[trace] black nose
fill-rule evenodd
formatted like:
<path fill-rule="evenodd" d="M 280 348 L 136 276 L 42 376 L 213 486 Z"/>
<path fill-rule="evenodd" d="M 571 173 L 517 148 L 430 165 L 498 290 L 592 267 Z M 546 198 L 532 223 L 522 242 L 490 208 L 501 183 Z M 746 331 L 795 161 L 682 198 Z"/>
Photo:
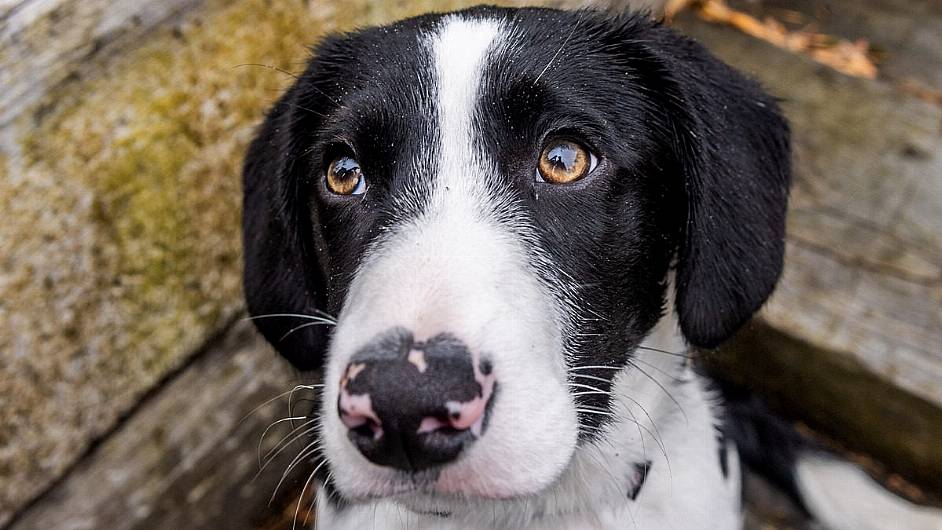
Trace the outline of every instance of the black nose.
<path fill-rule="evenodd" d="M 489 363 L 472 354 L 465 344 L 450 334 L 441 334 L 423 342 L 416 342 L 411 333 L 400 327 L 380 335 L 377 339 L 354 355 L 341 378 L 338 411 L 343 422 L 348 427 L 348 437 L 365 457 L 377 464 L 409 471 L 418 471 L 453 461 L 463 450 L 483 433 L 496 383 Z"/>

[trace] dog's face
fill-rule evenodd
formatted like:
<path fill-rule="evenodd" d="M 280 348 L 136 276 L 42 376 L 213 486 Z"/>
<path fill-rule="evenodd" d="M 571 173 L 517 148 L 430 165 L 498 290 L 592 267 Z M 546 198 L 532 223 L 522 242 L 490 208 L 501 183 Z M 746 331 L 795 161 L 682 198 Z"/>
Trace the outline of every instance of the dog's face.
<path fill-rule="evenodd" d="M 266 318 L 255 321 L 274 346 L 302 369 L 324 368 L 320 439 L 337 490 L 346 499 L 416 494 L 438 498 L 519 498 L 539 493 L 560 476 L 581 444 L 595 437 L 608 414 L 610 381 L 669 306 L 675 306 L 683 334 L 692 345 L 711 347 L 728 337 L 765 301 L 780 274 L 788 177 L 788 132 L 772 99 L 689 40 L 636 16 L 612 20 L 598 13 L 480 8 L 456 14 L 427 16 L 329 39 L 321 44 L 309 66 L 271 112 L 246 160 L 244 220 L 246 294 L 252 315 L 329 313 L 337 316 L 336 327 L 299 327 L 298 319 Z M 670 271 L 675 271 L 675 300 L 664 300 Z"/>

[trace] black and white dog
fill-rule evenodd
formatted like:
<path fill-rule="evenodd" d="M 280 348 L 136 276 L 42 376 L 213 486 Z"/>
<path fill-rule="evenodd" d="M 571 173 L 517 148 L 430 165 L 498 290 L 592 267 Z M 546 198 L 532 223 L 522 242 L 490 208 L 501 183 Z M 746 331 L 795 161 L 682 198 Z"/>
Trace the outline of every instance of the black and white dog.
<path fill-rule="evenodd" d="M 717 395 L 688 362 L 689 347 L 715 347 L 729 337 L 769 298 L 782 269 L 785 213 L 790 179 L 789 130 L 773 98 L 692 41 L 642 16 L 610 17 L 598 12 L 483 7 L 445 15 L 429 15 L 326 39 L 306 70 L 273 108 L 248 153 L 244 176 L 245 294 L 259 329 L 282 354 L 303 370 L 324 370 L 317 439 L 318 525 L 324 528 L 575 529 L 733 529 L 741 526 L 739 457 L 724 431 Z M 840 497 L 858 500 L 865 512 L 850 514 L 818 494 L 805 505 L 836 528 L 903 528 L 901 521 L 935 518 L 878 490 L 853 467 L 798 453 L 793 477 L 799 493 L 818 492 L 829 479 L 841 485 Z M 303 326 L 302 315 L 337 314 L 334 327 Z"/>

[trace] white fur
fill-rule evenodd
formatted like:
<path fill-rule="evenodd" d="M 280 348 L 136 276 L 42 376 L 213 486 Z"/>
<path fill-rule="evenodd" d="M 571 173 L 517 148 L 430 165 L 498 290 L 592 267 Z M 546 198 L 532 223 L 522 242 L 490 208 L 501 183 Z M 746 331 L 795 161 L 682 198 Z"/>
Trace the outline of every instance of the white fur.
<path fill-rule="evenodd" d="M 510 207 L 488 191 L 495 172 L 471 137 L 472 116 L 482 71 L 489 50 L 500 38 L 501 27 L 493 21 L 470 21 L 452 17 L 429 44 L 434 61 L 440 121 L 439 168 L 429 205 L 421 216 L 398 227 L 368 255 L 351 284 L 329 351 L 325 377 L 322 440 L 338 489 L 348 498 L 386 497 L 399 493 L 398 502 L 419 509 L 451 509 L 438 505 L 440 495 L 504 498 L 541 491 L 554 482 L 570 460 L 577 440 L 578 420 L 567 385 L 561 328 L 566 319 L 555 298 L 542 284 L 519 237 L 499 217 Z M 381 333 L 399 325 L 413 332 L 419 341 L 447 331 L 490 360 L 499 385 L 486 431 L 456 462 L 444 468 L 438 476 L 415 482 L 399 471 L 373 464 L 363 457 L 345 436 L 346 431 L 335 412 L 340 375 L 354 353 Z"/>
<path fill-rule="evenodd" d="M 911 530 L 942 530 L 942 511 L 915 505 L 894 495 L 877 484 L 860 469 L 852 464 L 822 455 L 807 455 L 799 459 L 796 469 L 798 486 L 809 509 L 829 530 L 886 530 L 890 529 Z"/>

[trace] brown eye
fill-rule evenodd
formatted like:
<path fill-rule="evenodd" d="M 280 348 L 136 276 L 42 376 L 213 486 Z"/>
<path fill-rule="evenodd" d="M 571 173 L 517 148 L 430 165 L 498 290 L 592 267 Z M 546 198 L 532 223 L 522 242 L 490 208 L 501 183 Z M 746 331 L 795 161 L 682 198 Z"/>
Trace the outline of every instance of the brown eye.
<path fill-rule="evenodd" d="M 546 146 L 541 153 L 538 168 L 538 179 L 548 183 L 557 184 L 564 184 L 574 182 L 586 176 L 595 166 L 597 162 L 594 155 L 581 145 L 575 142 L 567 140 L 555 140 Z"/>
<path fill-rule="evenodd" d="M 330 162 L 326 172 L 326 184 L 329 190 L 334 193 L 340 195 L 358 195 L 363 194 L 366 190 L 366 182 L 361 170 L 357 161 L 351 157 L 347 156 L 339 156 Z"/>

